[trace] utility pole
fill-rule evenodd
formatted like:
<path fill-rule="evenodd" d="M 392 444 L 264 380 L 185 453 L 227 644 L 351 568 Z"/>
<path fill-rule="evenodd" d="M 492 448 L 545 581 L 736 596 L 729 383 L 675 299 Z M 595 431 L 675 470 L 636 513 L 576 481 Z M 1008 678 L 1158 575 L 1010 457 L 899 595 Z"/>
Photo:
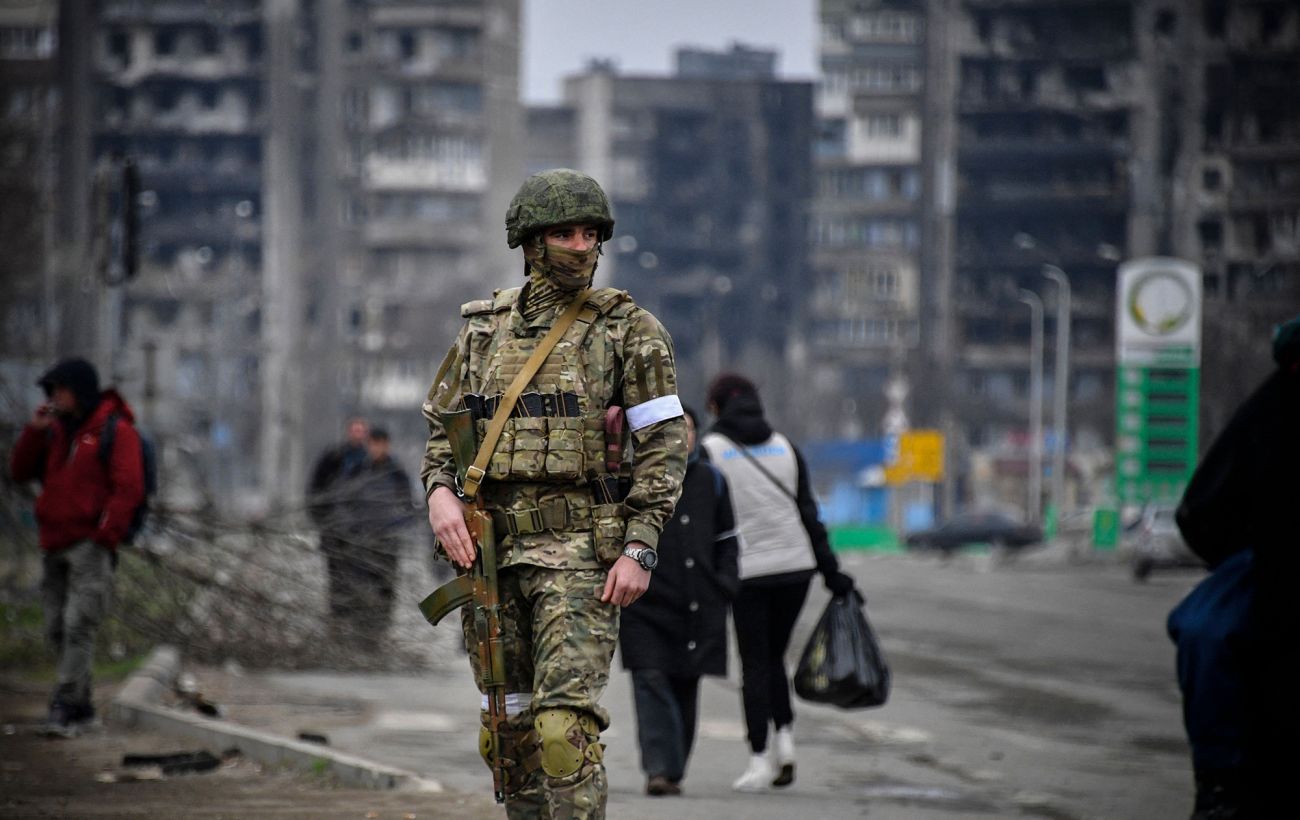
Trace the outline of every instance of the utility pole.
<path fill-rule="evenodd" d="M 304 485 L 303 449 L 302 445 L 303 383 L 301 348 L 304 321 L 300 262 L 302 212 L 298 182 L 299 144 L 296 135 L 302 126 L 297 78 L 298 9 L 296 0 L 268 0 L 265 7 L 268 81 L 267 129 L 264 138 L 264 222 L 262 288 L 261 427 L 260 482 L 265 506 L 276 507 L 301 493 Z"/>
<path fill-rule="evenodd" d="M 1064 506 L 1065 469 L 1068 432 L 1067 417 L 1067 397 L 1068 393 L 1071 319 L 1071 289 L 1069 279 L 1060 267 L 1046 263 L 1042 269 L 1043 275 L 1057 284 L 1053 412 L 1053 426 L 1055 435 L 1053 440 L 1051 502 L 1053 513 L 1053 521 L 1058 530 Z"/>
<path fill-rule="evenodd" d="M 1035 292 L 1021 288 L 1019 292 L 1019 300 L 1029 306 L 1031 315 L 1030 374 L 1030 405 L 1029 409 L 1030 433 L 1028 476 L 1028 495 L 1027 522 L 1035 525 L 1041 518 L 1041 485 L 1043 452 L 1042 416 L 1043 324 L 1044 310 L 1042 300 Z"/>
<path fill-rule="evenodd" d="M 58 255 L 60 313 L 57 349 L 65 355 L 76 352 L 86 355 L 96 340 L 96 288 L 91 269 L 90 244 L 91 240 L 92 134 L 92 77 L 90 69 L 94 17 L 76 0 L 60 0 L 58 20 L 58 71 L 63 138 L 60 142 L 60 164 L 59 218 L 62 249 Z"/>

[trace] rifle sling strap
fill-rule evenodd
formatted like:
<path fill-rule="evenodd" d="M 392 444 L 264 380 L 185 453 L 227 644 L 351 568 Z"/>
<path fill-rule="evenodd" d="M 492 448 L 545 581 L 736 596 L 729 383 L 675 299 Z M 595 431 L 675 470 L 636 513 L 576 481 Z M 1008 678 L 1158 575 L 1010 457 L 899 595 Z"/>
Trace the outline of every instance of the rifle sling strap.
<path fill-rule="evenodd" d="M 475 497 L 486 474 L 486 468 L 517 399 L 558 342 L 581 313 L 585 313 L 584 320 L 589 323 L 595 318 L 596 310 L 586 305 L 591 289 L 583 289 L 563 312 L 542 340 L 509 386 L 488 426 L 473 463 L 468 469 L 461 489 L 465 498 L 472 501 Z"/>

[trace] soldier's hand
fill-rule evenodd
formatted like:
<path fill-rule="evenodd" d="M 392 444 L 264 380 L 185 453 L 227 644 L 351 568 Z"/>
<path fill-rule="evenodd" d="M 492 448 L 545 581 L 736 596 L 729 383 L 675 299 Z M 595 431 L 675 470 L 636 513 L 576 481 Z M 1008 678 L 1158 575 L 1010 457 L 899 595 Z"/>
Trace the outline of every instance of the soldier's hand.
<path fill-rule="evenodd" d="M 472 566 L 475 556 L 475 548 L 465 523 L 465 506 L 452 490 L 439 485 L 429 498 L 429 523 L 439 542 L 443 547 L 448 557 L 454 564 L 467 569 Z"/>
<path fill-rule="evenodd" d="M 601 601 L 607 603 L 613 603 L 619 606 L 627 606 L 636 601 L 649 587 L 651 575 L 650 571 L 643 569 L 637 561 L 627 556 L 620 556 L 609 571 Z"/>

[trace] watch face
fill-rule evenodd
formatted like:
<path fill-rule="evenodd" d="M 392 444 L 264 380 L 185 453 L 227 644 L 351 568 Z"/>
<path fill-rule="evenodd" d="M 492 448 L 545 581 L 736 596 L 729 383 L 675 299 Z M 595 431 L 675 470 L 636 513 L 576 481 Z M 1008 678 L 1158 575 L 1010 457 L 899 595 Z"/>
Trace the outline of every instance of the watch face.
<path fill-rule="evenodd" d="M 652 570 L 657 566 L 658 560 L 658 556 L 656 551 L 652 549 L 643 549 L 639 557 L 639 561 L 642 567 L 647 570 Z"/>

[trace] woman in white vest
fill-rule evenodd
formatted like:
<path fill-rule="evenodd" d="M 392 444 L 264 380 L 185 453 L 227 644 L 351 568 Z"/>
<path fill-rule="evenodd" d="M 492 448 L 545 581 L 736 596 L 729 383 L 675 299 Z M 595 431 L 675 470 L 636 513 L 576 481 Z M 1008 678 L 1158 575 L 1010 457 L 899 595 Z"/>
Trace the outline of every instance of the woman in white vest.
<path fill-rule="evenodd" d="M 855 588 L 851 577 L 840 571 L 813 498 L 806 465 L 797 449 L 765 420 L 756 385 L 741 375 L 726 373 L 715 377 L 708 391 L 708 408 L 718 419 L 702 442 L 712 463 L 723 472 L 731 489 L 736 522 L 740 535 L 740 591 L 732 606 L 742 670 L 742 697 L 751 757 L 747 768 L 732 786 L 738 791 L 759 791 L 789 785 L 794 780 L 793 714 L 784 657 L 813 575 L 819 572 L 833 595 L 847 595 Z M 769 724 L 775 727 L 774 756 L 767 752 Z"/>

